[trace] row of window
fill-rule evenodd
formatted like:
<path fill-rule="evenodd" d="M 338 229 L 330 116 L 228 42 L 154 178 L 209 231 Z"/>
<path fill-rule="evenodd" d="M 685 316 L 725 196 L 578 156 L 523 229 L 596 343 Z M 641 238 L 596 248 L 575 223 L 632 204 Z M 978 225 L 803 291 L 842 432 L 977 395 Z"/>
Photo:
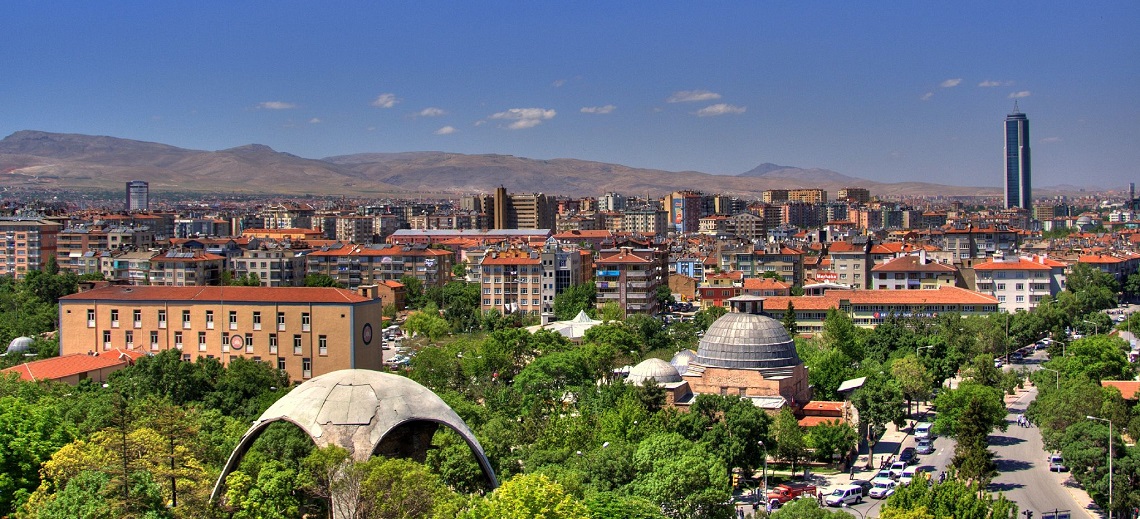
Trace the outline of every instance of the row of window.
<path fill-rule="evenodd" d="M 142 328 L 142 310 L 136 308 L 132 313 L 133 324 L 135 328 Z M 311 327 L 311 315 L 307 312 L 301 312 L 302 331 L 309 331 Z M 231 330 L 236 329 L 238 322 L 238 311 L 228 311 L 228 322 Z M 207 329 L 214 329 L 214 310 L 205 310 L 205 324 Z M 276 317 L 277 326 L 279 331 L 284 331 L 286 324 L 286 312 L 277 312 Z M 110 314 L 111 326 L 115 328 L 119 327 L 120 313 L 118 309 L 111 309 Z M 157 318 L 160 328 L 165 328 L 167 321 L 167 311 L 160 308 L 157 312 Z M 191 310 L 182 310 L 182 318 L 183 328 L 191 329 Z M 262 317 L 260 311 L 253 311 L 252 320 L 255 331 L 261 329 Z M 88 308 L 87 313 L 88 327 L 95 327 L 96 310 Z"/>
<path fill-rule="evenodd" d="M 521 306 L 528 306 L 528 299 L 519 299 L 517 303 Z M 488 306 L 492 304 L 490 298 L 483 298 L 483 306 Z M 494 305 L 499 305 L 503 304 L 502 299 L 500 298 L 494 298 Z M 540 299 L 531 299 L 531 306 L 538 306 Z"/>
<path fill-rule="evenodd" d="M 221 352 L 226 353 L 233 351 L 238 352 L 255 353 L 255 334 L 245 333 L 241 341 L 231 341 L 230 333 L 221 333 Z M 278 334 L 272 333 L 268 335 L 268 349 L 270 355 L 278 355 Z M 303 336 L 299 334 L 293 334 L 293 355 L 303 355 Z M 326 335 L 318 335 L 318 352 L 320 356 L 328 356 L 328 341 Z M 108 350 L 113 347 L 113 332 L 109 330 L 102 330 L 103 350 Z M 159 341 L 160 335 L 158 331 L 149 331 L 150 350 L 155 351 L 159 350 Z M 134 330 L 126 330 L 123 337 L 125 346 L 129 349 L 134 349 Z M 176 330 L 173 334 L 174 345 L 176 349 L 182 350 L 184 345 L 184 333 Z M 207 332 L 198 332 L 198 351 L 207 351 Z M 242 348 L 233 348 L 235 342 L 241 344 Z"/>

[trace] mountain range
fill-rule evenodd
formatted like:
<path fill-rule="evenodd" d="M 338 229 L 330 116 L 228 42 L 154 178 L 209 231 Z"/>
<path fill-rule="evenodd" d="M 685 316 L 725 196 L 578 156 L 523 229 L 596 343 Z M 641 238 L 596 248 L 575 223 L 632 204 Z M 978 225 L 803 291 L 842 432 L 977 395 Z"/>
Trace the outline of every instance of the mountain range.
<path fill-rule="evenodd" d="M 767 189 L 822 188 L 833 198 L 838 188 L 865 187 L 875 195 L 1000 195 L 999 188 L 950 186 L 918 182 L 884 183 L 852 177 L 824 169 L 809 169 L 765 163 L 737 175 L 718 175 L 692 171 L 676 172 L 565 158 L 545 160 L 493 154 L 465 154 L 441 152 L 362 153 L 309 160 L 256 143 L 217 151 L 191 150 L 164 144 L 111 137 L 23 130 L 0 140 L 0 186 L 13 188 L 96 189 L 120 190 L 128 180 L 147 180 L 152 191 L 335 195 L 375 197 L 388 195 L 486 193 L 503 184 L 511 192 L 537 192 L 573 196 L 597 196 L 606 192 L 658 196 L 674 191 L 688 189 L 739 196 L 757 197 Z"/>

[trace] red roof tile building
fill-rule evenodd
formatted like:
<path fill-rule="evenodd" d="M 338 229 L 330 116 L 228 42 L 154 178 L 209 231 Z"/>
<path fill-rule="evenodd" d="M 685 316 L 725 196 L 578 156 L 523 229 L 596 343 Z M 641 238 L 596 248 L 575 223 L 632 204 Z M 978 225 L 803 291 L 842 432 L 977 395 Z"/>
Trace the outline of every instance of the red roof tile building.
<path fill-rule="evenodd" d="M 873 328 L 892 315 L 903 317 L 934 317 L 946 313 L 957 313 L 963 315 L 984 315 L 998 311 L 997 298 L 960 288 L 944 286 L 934 290 L 827 290 L 822 295 L 810 296 L 769 297 L 764 301 L 765 315 L 781 320 L 789 302 L 794 306 L 799 330 L 804 333 L 821 333 L 828 309 L 836 309 L 847 314 L 858 327 Z"/>
<path fill-rule="evenodd" d="M 103 352 L 77 353 L 23 363 L 0 371 L 4 375 L 15 373 L 23 380 L 32 382 L 45 381 L 63 382 L 74 385 L 84 380 L 90 380 L 96 383 L 105 382 L 110 374 L 135 363 L 135 361 L 145 354 L 135 351 L 124 351 L 116 348 Z"/>
<path fill-rule="evenodd" d="M 657 287 L 667 284 L 667 253 L 654 249 L 634 249 L 630 247 L 600 251 L 595 263 L 596 273 L 597 305 L 599 309 L 609 302 L 617 303 L 627 314 L 638 313 L 653 315 L 658 314 L 658 305 L 656 297 Z"/>
<path fill-rule="evenodd" d="M 1026 257 L 1005 257 L 998 255 L 991 261 L 973 265 L 976 292 L 989 295 L 997 299 L 1001 310 L 1012 313 L 1018 310 L 1032 311 L 1045 296 L 1056 296 L 1065 286 L 1065 264 L 1042 256 Z"/>

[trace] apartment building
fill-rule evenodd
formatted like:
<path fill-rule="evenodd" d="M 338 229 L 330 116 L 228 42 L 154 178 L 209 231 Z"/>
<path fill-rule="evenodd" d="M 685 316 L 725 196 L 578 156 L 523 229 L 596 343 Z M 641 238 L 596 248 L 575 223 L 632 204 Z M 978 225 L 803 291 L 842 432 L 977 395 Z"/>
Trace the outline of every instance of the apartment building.
<path fill-rule="evenodd" d="M 374 225 L 374 218 L 369 216 L 362 216 L 353 215 L 337 217 L 335 221 L 336 228 L 335 239 L 346 242 L 356 244 L 368 244 L 372 243 L 375 232 Z"/>
<path fill-rule="evenodd" d="M 269 204 L 260 210 L 259 215 L 266 229 L 281 229 L 312 228 L 312 219 L 315 214 L 315 209 L 307 204 L 298 204 L 286 203 L 284 204 Z"/>
<path fill-rule="evenodd" d="M 869 289 L 873 287 L 871 272 L 874 265 L 894 257 L 893 251 L 870 240 L 859 242 L 833 242 L 827 247 L 827 252 L 830 257 L 832 268 L 837 274 L 836 282 L 858 289 Z"/>
<path fill-rule="evenodd" d="M 628 209 L 617 219 L 615 224 L 605 224 L 606 230 L 615 227 L 619 230 L 627 232 L 646 234 L 651 233 L 661 236 L 665 235 L 669 229 L 669 221 L 668 212 L 660 209 L 641 208 L 639 209 Z M 602 219 L 604 224 L 607 216 L 603 215 Z"/>
<path fill-rule="evenodd" d="M 209 287 L 144 287 L 108 286 L 60 298 L 60 355 L 92 353 L 113 350 L 157 352 L 170 349 L 181 350 L 183 360 L 192 361 L 200 357 L 217 358 L 225 365 L 238 356 L 264 362 L 288 373 L 291 380 L 303 380 L 341 369 L 381 369 L 382 302 L 374 287 L 362 287 L 360 292 L 331 288 L 284 288 L 213 286 Z"/>
<path fill-rule="evenodd" d="M 226 268 L 226 257 L 202 251 L 194 251 L 182 249 L 172 249 L 163 253 L 153 256 L 150 260 L 149 284 L 157 286 L 199 286 L 220 284 L 221 278 L 221 272 Z"/>
<path fill-rule="evenodd" d="M 793 189 L 788 191 L 787 200 L 791 202 L 820 203 L 825 203 L 828 201 L 827 192 L 822 189 Z"/>
<path fill-rule="evenodd" d="M 541 256 L 538 252 L 521 249 L 510 249 L 502 251 L 487 251 L 480 264 L 481 278 L 481 309 L 485 312 L 497 310 L 503 313 L 520 313 L 524 315 L 539 315 L 543 310 L 543 285 L 544 275 Z"/>
<path fill-rule="evenodd" d="M 870 202 L 870 191 L 865 188 L 858 188 L 851 187 L 840 189 L 837 194 L 837 199 L 843 201 L 847 201 L 862 204 L 866 204 Z"/>
<path fill-rule="evenodd" d="M 22 280 L 30 270 L 42 270 L 46 265 L 49 258 L 57 255 L 57 237 L 63 225 L 45 219 L 17 217 L 0 217 L 0 237 L 3 237 L 4 245 L 0 249 L 0 274 Z"/>
<path fill-rule="evenodd" d="M 1016 256 L 1015 251 L 1019 243 L 1019 234 L 1017 230 L 1005 226 L 997 225 L 977 227 L 971 224 L 946 230 L 943 236 L 943 249 L 952 253 L 956 263 L 967 263 L 971 260 L 985 260 L 992 257 L 999 252 L 1006 256 Z"/>
<path fill-rule="evenodd" d="M 958 269 L 954 266 L 927 260 L 925 250 L 921 250 L 917 255 L 909 255 L 887 260 L 883 263 L 873 266 L 871 270 L 872 281 L 872 288 L 880 290 L 902 290 L 935 289 L 941 286 L 954 286 L 957 279 Z"/>
<path fill-rule="evenodd" d="M 657 287 L 667 283 L 667 253 L 653 249 L 635 249 L 630 246 L 600 251 L 595 261 L 596 271 L 597 304 L 599 308 L 610 302 L 615 302 L 628 313 L 639 313 L 653 315 L 658 313 L 656 294 Z"/>
<path fill-rule="evenodd" d="M 1021 310 L 1032 311 L 1044 296 L 1056 296 L 1064 287 L 1064 274 L 1065 264 L 1042 257 L 1029 258 L 1025 257 L 999 255 L 990 261 L 974 265 L 976 291 L 996 298 L 1002 311 L 1011 313 Z"/>
<path fill-rule="evenodd" d="M 763 249 L 748 245 L 737 247 L 720 247 L 717 253 L 716 263 L 722 271 L 742 271 L 745 278 L 762 277 L 765 273 L 772 272 L 779 274 L 783 282 L 792 285 L 802 284 L 804 277 L 804 251 L 776 244 L 768 244 Z"/>
<path fill-rule="evenodd" d="M 406 275 L 417 279 L 426 287 L 441 286 L 451 279 L 451 271 L 454 255 L 451 251 L 429 248 L 423 245 L 409 246 L 376 245 L 368 246 L 339 244 L 313 251 L 306 256 L 308 273 L 329 275 L 348 288 L 378 284 L 384 281 L 397 281 Z"/>
<path fill-rule="evenodd" d="M 306 260 L 304 254 L 296 250 L 281 248 L 260 248 L 252 250 L 244 250 L 241 255 L 230 260 L 235 276 L 256 275 L 261 282 L 261 286 L 272 287 L 299 287 L 304 285 L 304 279 L 306 275 Z"/>

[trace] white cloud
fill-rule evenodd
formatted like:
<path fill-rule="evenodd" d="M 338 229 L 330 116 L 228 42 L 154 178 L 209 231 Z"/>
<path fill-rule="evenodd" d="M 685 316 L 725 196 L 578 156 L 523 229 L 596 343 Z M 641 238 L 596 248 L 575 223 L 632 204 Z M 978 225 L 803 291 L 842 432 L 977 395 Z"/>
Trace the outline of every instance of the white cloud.
<path fill-rule="evenodd" d="M 296 104 L 287 102 L 279 101 L 268 101 L 257 104 L 257 108 L 262 109 L 276 110 L 280 110 L 291 109 L 296 108 Z"/>
<path fill-rule="evenodd" d="M 986 80 L 979 83 L 977 87 L 988 87 L 1011 86 L 1013 83 L 1013 81 Z"/>
<path fill-rule="evenodd" d="M 552 119 L 556 115 L 556 111 L 552 109 L 532 108 L 514 108 L 506 111 L 493 114 L 488 118 L 493 119 L 508 120 L 513 121 L 506 127 L 510 129 L 522 129 L 531 128 L 538 125 L 543 121 Z"/>
<path fill-rule="evenodd" d="M 616 109 L 616 105 L 608 104 L 610 105 L 587 107 L 580 108 L 580 112 L 584 113 L 595 114 L 608 114 L 612 112 Z"/>
<path fill-rule="evenodd" d="M 556 88 L 563 86 L 568 81 L 565 79 L 559 79 L 552 82 L 552 86 Z"/>
<path fill-rule="evenodd" d="M 1041 139 L 1040 142 L 1045 143 L 1053 143 L 1062 142 L 1062 139 L 1059 137 L 1048 137 Z"/>
<path fill-rule="evenodd" d="M 666 101 L 670 103 L 708 101 L 720 99 L 721 95 L 716 93 L 704 90 L 692 90 L 688 91 L 678 91 L 673 93 Z"/>
<path fill-rule="evenodd" d="M 433 132 L 436 135 L 448 135 L 454 133 L 458 131 L 457 129 L 451 126 L 444 126 Z"/>
<path fill-rule="evenodd" d="M 321 119 L 317 118 L 318 117 L 314 117 L 307 121 L 311 124 L 318 124 L 322 122 Z"/>
<path fill-rule="evenodd" d="M 927 101 L 931 99 L 934 95 L 934 92 L 927 92 L 919 98 L 923 101 Z"/>
<path fill-rule="evenodd" d="M 395 94 L 389 93 L 385 93 L 378 96 L 370 105 L 381 108 L 391 108 L 400 101 Z"/>
<path fill-rule="evenodd" d="M 940 83 L 940 87 L 945 88 L 950 88 L 958 86 L 961 82 L 963 78 L 953 78 L 951 79 L 947 79 Z"/>
<path fill-rule="evenodd" d="M 446 111 L 440 108 L 434 107 L 428 107 L 415 114 L 420 117 L 436 117 L 445 115 Z"/>
<path fill-rule="evenodd" d="M 711 105 L 693 113 L 700 117 L 715 116 L 733 114 L 741 114 L 746 111 L 746 107 L 722 103 Z"/>
<path fill-rule="evenodd" d="M 1026 90 L 1024 91 L 1013 92 L 1009 94 L 1008 98 L 1013 99 L 1029 97 L 1032 93 Z"/>

